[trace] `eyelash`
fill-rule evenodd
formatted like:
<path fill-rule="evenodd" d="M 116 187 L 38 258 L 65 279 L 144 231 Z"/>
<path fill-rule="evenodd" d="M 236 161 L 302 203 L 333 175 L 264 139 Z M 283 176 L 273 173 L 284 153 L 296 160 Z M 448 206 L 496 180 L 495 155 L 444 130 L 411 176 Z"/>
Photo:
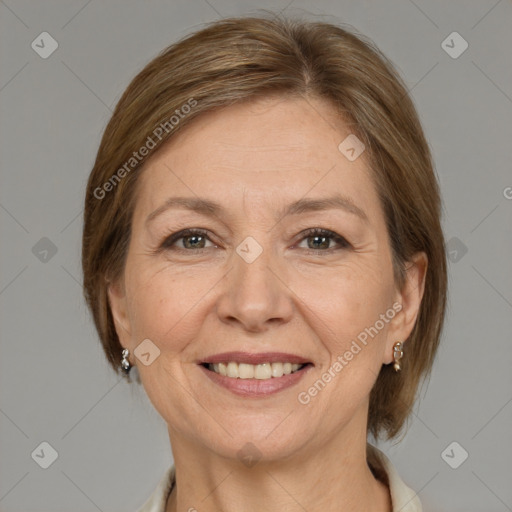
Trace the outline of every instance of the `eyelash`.
<path fill-rule="evenodd" d="M 325 253 L 329 254 L 338 250 L 348 249 L 352 247 L 350 243 L 346 241 L 347 240 L 334 232 L 323 228 L 310 228 L 302 233 L 301 243 L 305 239 L 316 236 L 317 237 L 323 237 L 331 239 L 340 245 L 340 248 L 318 249 L 305 249 L 308 254 L 313 254 L 317 255 L 321 253 Z M 207 231 L 200 229 L 185 229 L 169 236 L 163 241 L 159 248 L 159 251 L 166 250 L 172 250 L 184 253 L 194 253 L 205 250 L 205 248 L 188 249 L 178 248 L 173 248 L 173 245 L 179 240 L 191 236 L 201 236 L 206 238 L 211 241 L 207 235 Z"/>

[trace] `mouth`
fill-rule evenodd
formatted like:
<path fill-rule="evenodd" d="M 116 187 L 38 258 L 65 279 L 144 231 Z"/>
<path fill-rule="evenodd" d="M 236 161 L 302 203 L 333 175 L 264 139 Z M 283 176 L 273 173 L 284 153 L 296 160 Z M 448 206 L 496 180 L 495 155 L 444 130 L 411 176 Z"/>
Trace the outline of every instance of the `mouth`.
<path fill-rule="evenodd" d="M 208 361 L 203 361 L 197 365 L 208 380 L 216 385 L 214 389 L 223 389 L 240 397 L 247 398 L 261 399 L 272 396 L 287 389 L 291 389 L 299 384 L 313 368 L 314 364 L 310 362 L 296 363 L 286 359 L 279 361 L 265 361 L 255 364 L 242 362 L 228 358 L 215 363 Z M 211 385 L 204 391 L 209 394 Z"/>
<path fill-rule="evenodd" d="M 313 363 L 298 355 L 279 352 L 253 353 L 240 352 L 224 352 L 207 358 L 199 363 L 206 369 L 224 377 L 237 379 L 253 379 L 264 380 L 281 377 L 299 372 L 308 366 L 314 366 Z"/>
<path fill-rule="evenodd" d="M 219 363 L 201 363 L 201 366 L 212 372 L 228 378 L 239 379 L 252 379 L 265 380 L 279 378 L 283 376 L 297 373 L 309 366 L 313 366 L 312 363 L 308 363 L 302 364 L 286 362 L 267 362 L 255 365 L 233 361 Z"/>

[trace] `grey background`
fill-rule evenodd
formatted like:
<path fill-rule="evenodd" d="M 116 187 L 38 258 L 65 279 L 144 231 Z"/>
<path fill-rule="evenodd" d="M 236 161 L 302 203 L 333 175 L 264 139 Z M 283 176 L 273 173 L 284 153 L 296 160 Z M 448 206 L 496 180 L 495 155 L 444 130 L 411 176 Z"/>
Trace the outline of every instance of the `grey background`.
<path fill-rule="evenodd" d="M 172 460 L 166 426 L 137 384 L 131 387 L 108 368 L 82 297 L 80 255 L 82 204 L 86 180 L 111 111 L 133 76 L 163 48 L 207 22 L 226 16 L 247 14 L 265 8 L 325 21 L 347 23 L 370 37 L 399 68 L 414 98 L 435 158 L 445 205 L 443 225 L 450 250 L 450 300 L 447 323 L 436 365 L 428 385 L 424 386 L 407 434 L 400 444 L 382 444 L 406 482 L 419 493 L 425 511 L 512 511 L 511 372 L 512 282 L 511 261 L 512 176 L 510 163 L 512 134 L 512 5 L 510 1 L 337 0 L 264 2 L 216 0 L 170 1 L 49 1 L 0 0 L 1 29 L 0 128 L 1 159 L 0 212 L 1 248 L 0 285 L 0 512 L 84 511 L 134 511 L 145 501 Z M 60 46 L 48 59 L 42 59 L 30 46 L 43 30 L 49 32 Z M 58 452 L 58 459 L 47 469 L 42 469 L 30 455 L 45 440 Z M 470 46 L 455 60 L 440 45 L 452 31 L 458 31 Z M 470 456 L 455 470 L 440 455 L 453 440 L 461 445 L 449 453 L 452 463 L 460 462 L 463 448 Z M 49 239 L 58 252 L 44 254 L 41 249 L 49 246 Z"/>

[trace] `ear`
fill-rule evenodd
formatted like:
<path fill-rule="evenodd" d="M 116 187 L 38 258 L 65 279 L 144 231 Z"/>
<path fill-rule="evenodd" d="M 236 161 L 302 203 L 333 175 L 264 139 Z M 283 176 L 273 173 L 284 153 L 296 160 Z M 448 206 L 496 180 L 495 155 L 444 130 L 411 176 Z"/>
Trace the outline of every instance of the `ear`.
<path fill-rule="evenodd" d="M 121 345 L 125 348 L 130 348 L 131 328 L 124 285 L 121 281 L 115 282 L 108 282 L 107 289 L 108 298 L 113 318 L 116 331 Z"/>
<path fill-rule="evenodd" d="M 391 321 L 389 325 L 384 364 L 388 364 L 393 362 L 393 345 L 398 341 L 404 342 L 410 335 L 416 322 L 424 292 L 426 274 L 428 266 L 428 258 L 424 252 L 418 252 L 413 257 L 406 265 L 406 278 L 402 290 L 398 290 L 395 301 L 401 305 L 401 309 Z M 407 345 L 405 342 L 404 348 L 406 351 Z"/>

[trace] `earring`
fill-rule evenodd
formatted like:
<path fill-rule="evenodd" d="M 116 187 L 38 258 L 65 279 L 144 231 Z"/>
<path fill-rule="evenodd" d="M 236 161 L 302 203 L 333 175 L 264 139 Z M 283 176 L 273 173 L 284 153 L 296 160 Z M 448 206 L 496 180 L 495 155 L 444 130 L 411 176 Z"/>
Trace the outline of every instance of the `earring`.
<path fill-rule="evenodd" d="M 393 347 L 394 369 L 397 372 L 401 370 L 401 366 L 399 361 L 403 356 L 403 343 L 401 342 L 396 342 Z"/>
<path fill-rule="evenodd" d="M 125 348 L 122 352 L 122 358 L 121 365 L 126 374 L 129 374 L 131 368 L 131 364 L 129 362 L 128 358 L 129 354 L 129 350 Z"/>

